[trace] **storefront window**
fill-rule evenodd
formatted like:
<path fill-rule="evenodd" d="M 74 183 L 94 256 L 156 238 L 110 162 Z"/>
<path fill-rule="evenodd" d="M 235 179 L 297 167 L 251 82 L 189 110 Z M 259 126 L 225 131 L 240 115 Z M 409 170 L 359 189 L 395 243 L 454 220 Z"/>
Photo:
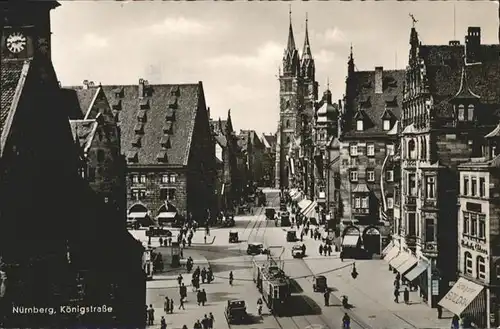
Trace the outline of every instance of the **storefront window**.
<path fill-rule="evenodd" d="M 477 259 L 477 277 L 480 279 L 485 279 L 486 275 L 486 269 L 485 260 L 482 256 L 478 256 Z"/>
<path fill-rule="evenodd" d="M 467 274 L 472 274 L 472 269 L 473 265 L 472 256 L 469 252 L 465 252 L 464 257 L 464 273 Z"/>

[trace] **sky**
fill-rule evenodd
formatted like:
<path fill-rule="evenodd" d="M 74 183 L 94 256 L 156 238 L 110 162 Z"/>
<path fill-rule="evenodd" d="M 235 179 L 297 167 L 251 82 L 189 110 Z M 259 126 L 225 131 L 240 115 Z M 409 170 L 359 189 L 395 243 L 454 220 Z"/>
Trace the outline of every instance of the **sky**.
<path fill-rule="evenodd" d="M 356 69 L 371 70 L 376 66 L 382 66 L 386 69 L 404 69 L 407 64 L 412 13 L 417 21 L 416 26 L 422 44 L 447 44 L 451 40 L 460 40 L 462 44 L 468 26 L 481 26 L 482 43 L 498 43 L 498 5 L 490 1 L 347 2 L 343 1 L 299 2 L 216 2 L 206 1 L 172 2 L 142 1 L 138 2 L 86 1 L 61 1 L 61 6 L 52 11 L 52 58 L 61 85 L 81 85 L 84 79 L 104 84 L 137 84 L 140 78 L 148 80 L 150 84 L 203 82 L 206 100 L 214 119 L 226 119 L 229 108 L 235 129 L 253 129 L 260 133 L 275 133 L 279 117 L 279 87 L 278 74 L 287 40 L 289 21 L 289 5 L 291 4 L 292 20 L 297 48 L 302 51 L 307 13 L 311 48 L 316 65 L 316 79 L 319 83 L 321 96 L 327 85 L 327 81 L 335 99 L 342 99 L 344 92 L 349 50 L 352 43 Z"/>

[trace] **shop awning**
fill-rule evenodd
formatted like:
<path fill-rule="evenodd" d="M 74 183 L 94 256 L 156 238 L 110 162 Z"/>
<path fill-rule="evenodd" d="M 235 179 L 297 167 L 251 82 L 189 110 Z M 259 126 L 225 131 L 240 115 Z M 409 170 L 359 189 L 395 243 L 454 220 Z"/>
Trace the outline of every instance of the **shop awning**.
<path fill-rule="evenodd" d="M 407 280 L 412 281 L 413 281 L 418 277 L 425 271 L 426 271 L 429 266 L 429 263 L 425 261 L 421 260 L 420 260 L 416 266 L 406 274 L 404 276 Z"/>
<path fill-rule="evenodd" d="M 302 210 L 305 210 L 312 202 L 313 201 L 306 199 L 304 199 L 298 203 L 298 207 Z"/>
<path fill-rule="evenodd" d="M 400 266 L 406 261 L 409 259 L 410 255 L 409 253 L 405 252 L 401 252 L 400 254 L 389 262 L 389 265 L 394 268 L 396 268 Z"/>
<path fill-rule="evenodd" d="M 157 218 L 168 219 L 174 219 L 177 213 L 175 212 L 162 212 L 158 214 Z"/>
<path fill-rule="evenodd" d="M 416 257 L 412 256 L 410 256 L 407 260 L 398 267 L 396 267 L 396 270 L 401 274 L 403 274 L 410 270 L 410 269 L 418 263 L 418 259 Z"/>
<path fill-rule="evenodd" d="M 360 238 L 359 235 L 345 235 L 343 238 L 342 242 L 342 246 L 345 247 L 357 247 L 358 243 Z"/>
<path fill-rule="evenodd" d="M 317 203 L 314 201 L 312 201 L 306 208 L 301 211 L 301 214 L 305 216 L 306 217 L 311 217 L 311 216 L 315 210 Z"/>
<path fill-rule="evenodd" d="M 472 302 L 479 294 L 482 291 L 483 287 L 464 278 L 459 278 L 455 284 L 441 300 L 438 304 L 447 309 L 453 313 L 459 316 Z"/>
<path fill-rule="evenodd" d="M 131 212 L 133 213 L 129 213 L 127 217 L 131 219 L 141 219 L 146 217 L 147 216 L 147 212 Z"/>
<path fill-rule="evenodd" d="M 394 243 L 392 240 L 382 251 L 382 253 L 381 253 L 384 258 L 390 250 L 394 247 Z"/>
<path fill-rule="evenodd" d="M 302 198 L 302 194 L 300 191 L 296 193 L 292 198 L 293 201 L 297 201 Z"/>
<path fill-rule="evenodd" d="M 399 251 L 400 253 L 399 247 L 395 246 L 393 246 L 387 253 L 384 257 L 384 260 L 388 262 L 392 261 L 397 255 L 398 257 Z"/>

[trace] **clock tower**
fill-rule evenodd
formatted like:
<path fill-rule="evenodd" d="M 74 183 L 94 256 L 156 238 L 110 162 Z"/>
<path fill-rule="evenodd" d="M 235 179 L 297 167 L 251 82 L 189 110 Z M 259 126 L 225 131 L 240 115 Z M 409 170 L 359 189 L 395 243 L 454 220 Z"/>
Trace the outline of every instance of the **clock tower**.
<path fill-rule="evenodd" d="M 24 60 L 32 58 L 37 54 L 43 55 L 50 59 L 51 49 L 50 10 L 55 8 L 61 5 L 56 1 L 45 1 L 26 0 L 22 1 L 5 1 L 0 2 L 0 8 L 2 20 L 2 26 L 0 43 L 0 47 L 2 60 Z"/>

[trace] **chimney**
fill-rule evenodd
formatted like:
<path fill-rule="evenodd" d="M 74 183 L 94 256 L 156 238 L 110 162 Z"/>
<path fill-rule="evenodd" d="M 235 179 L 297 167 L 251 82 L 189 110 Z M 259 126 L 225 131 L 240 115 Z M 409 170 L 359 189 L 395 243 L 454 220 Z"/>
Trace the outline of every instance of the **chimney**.
<path fill-rule="evenodd" d="M 473 63 L 478 61 L 478 56 L 479 50 L 481 43 L 481 31 L 480 27 L 469 27 L 467 35 L 465 38 L 465 43 L 466 61 L 469 63 Z"/>
<path fill-rule="evenodd" d="M 89 80 L 88 82 L 88 80 L 84 80 L 83 83 L 83 89 L 88 89 Z"/>
<path fill-rule="evenodd" d="M 379 66 L 380 67 L 375 67 L 375 92 L 376 94 L 380 94 L 383 93 L 383 67 Z"/>
<path fill-rule="evenodd" d="M 140 80 L 139 78 L 138 93 L 139 98 L 140 98 L 144 97 L 144 93 L 145 89 L 144 87 L 146 83 L 146 81 L 145 80 L 141 78 Z"/>
<path fill-rule="evenodd" d="M 453 40 L 449 41 L 449 46 L 460 46 L 460 41 L 458 40 Z"/>

